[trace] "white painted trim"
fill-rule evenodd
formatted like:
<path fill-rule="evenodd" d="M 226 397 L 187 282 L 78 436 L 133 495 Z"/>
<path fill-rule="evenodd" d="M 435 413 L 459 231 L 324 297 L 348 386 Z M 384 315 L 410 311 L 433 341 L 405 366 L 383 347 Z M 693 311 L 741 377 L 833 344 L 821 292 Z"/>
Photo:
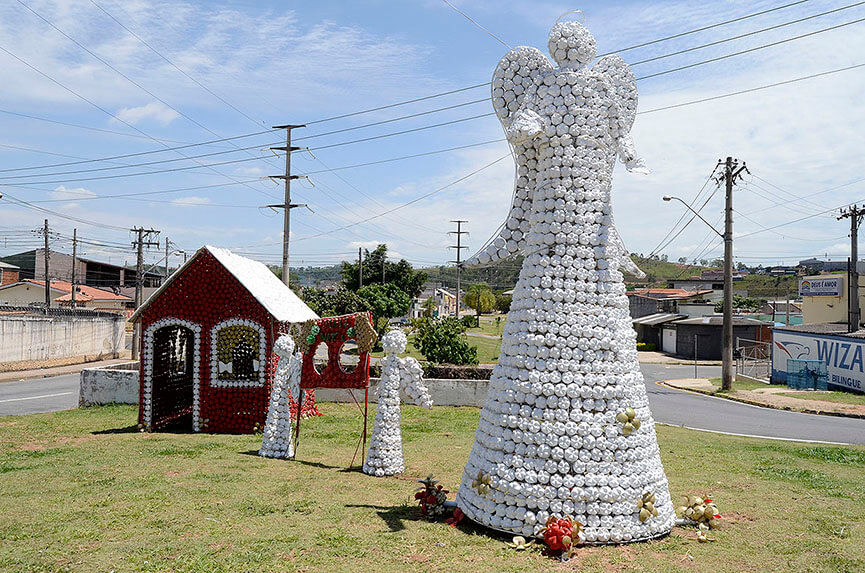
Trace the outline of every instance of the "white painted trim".
<path fill-rule="evenodd" d="M 144 370 L 142 399 L 144 410 L 143 422 L 146 430 L 150 431 L 152 422 L 152 388 L 153 366 L 153 338 L 156 331 L 164 327 L 174 325 L 182 326 L 192 331 L 194 343 L 193 356 L 193 398 L 192 429 L 196 432 L 200 432 L 200 350 L 201 326 L 186 320 L 175 318 L 163 318 L 148 326 L 143 335 L 143 356 L 145 366 Z"/>
<path fill-rule="evenodd" d="M 267 343 L 265 327 L 249 319 L 234 318 L 221 321 L 211 329 L 210 378 L 209 386 L 217 388 L 259 388 L 265 385 L 267 377 L 266 347 Z M 255 329 L 259 334 L 259 374 L 258 381 L 240 380 L 218 380 L 218 351 L 217 347 L 218 331 L 225 327 L 241 326 Z"/>

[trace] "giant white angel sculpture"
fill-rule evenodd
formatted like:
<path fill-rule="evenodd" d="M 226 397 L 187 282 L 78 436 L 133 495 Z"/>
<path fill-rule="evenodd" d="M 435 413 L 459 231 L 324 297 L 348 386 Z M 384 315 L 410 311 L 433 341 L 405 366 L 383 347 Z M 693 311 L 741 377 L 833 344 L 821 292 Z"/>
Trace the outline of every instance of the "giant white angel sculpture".
<path fill-rule="evenodd" d="M 381 362 L 381 379 L 378 390 L 377 411 L 368 452 L 362 469 L 364 473 L 378 477 L 393 475 L 404 471 L 401 431 L 400 388 L 404 387 L 406 393 L 411 401 L 425 408 L 432 407 L 432 400 L 423 381 L 423 371 L 417 360 L 411 357 L 399 358 L 398 354 L 405 351 L 407 342 L 406 335 L 398 328 L 385 333 L 381 341 L 386 355 Z"/>
<path fill-rule="evenodd" d="M 262 446 L 259 452 L 259 456 L 287 459 L 294 457 L 294 448 L 291 419 L 291 402 L 298 399 L 300 386 L 302 355 L 295 352 L 295 342 L 289 334 L 282 334 L 274 344 L 274 352 L 278 358 L 278 362 L 271 391 L 268 411 L 263 431 L 263 437 Z M 298 414 L 300 409 L 298 404 Z"/>
<path fill-rule="evenodd" d="M 580 523 L 579 541 L 586 543 L 619 543 L 653 538 L 671 531 L 675 518 L 639 364 L 621 269 L 637 272 L 613 225 L 610 200 L 611 178 L 617 155 L 628 170 L 645 172 L 629 134 L 636 113 L 637 95 L 634 75 L 619 56 L 605 56 L 588 69 L 596 54 L 595 39 L 579 21 L 556 22 L 549 37 L 549 51 L 559 67 L 555 68 L 537 48 L 517 47 L 503 56 L 493 75 L 491 100 L 513 148 L 517 169 L 513 205 L 500 234 L 491 245 L 468 262 L 484 264 L 518 253 L 525 256 L 503 333 L 501 350 L 457 497 L 457 504 L 470 519 L 497 530 L 525 536 L 538 535 L 549 518 L 571 518 Z"/>

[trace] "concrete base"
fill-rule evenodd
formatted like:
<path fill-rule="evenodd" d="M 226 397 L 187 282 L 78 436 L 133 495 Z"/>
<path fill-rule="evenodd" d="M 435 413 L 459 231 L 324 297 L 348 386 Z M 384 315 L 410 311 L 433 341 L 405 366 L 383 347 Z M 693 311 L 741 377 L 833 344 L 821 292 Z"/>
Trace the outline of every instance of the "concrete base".
<path fill-rule="evenodd" d="M 84 407 L 114 403 L 127 404 L 139 404 L 139 362 L 129 362 L 101 368 L 85 369 L 81 371 L 80 378 L 79 407 Z"/>

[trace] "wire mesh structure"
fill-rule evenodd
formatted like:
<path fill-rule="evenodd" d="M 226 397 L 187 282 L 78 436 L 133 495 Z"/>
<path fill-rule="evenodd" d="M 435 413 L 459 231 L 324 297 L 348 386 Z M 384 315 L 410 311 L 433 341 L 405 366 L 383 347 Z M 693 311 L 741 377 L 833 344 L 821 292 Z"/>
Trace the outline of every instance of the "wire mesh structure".
<path fill-rule="evenodd" d="M 741 338 L 737 338 L 736 353 L 736 375 L 747 378 L 763 382 L 768 382 L 771 375 L 771 343 L 767 341 L 760 341 Z"/>
<path fill-rule="evenodd" d="M 825 362 L 818 360 L 787 359 L 787 386 L 792 389 L 801 390 L 827 390 L 828 380 L 828 370 Z"/>

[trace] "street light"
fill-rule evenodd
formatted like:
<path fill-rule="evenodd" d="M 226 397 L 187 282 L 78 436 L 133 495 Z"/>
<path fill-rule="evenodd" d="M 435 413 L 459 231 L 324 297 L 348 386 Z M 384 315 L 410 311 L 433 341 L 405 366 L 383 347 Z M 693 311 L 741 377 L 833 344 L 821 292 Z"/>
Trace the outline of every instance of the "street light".
<path fill-rule="evenodd" d="M 732 242 L 732 222 L 731 218 L 732 206 L 730 200 L 725 211 L 727 219 L 726 228 L 730 229 L 730 236 L 719 231 L 687 203 L 679 197 L 671 196 L 664 196 L 663 200 L 667 202 L 675 200 L 681 203 L 720 237 L 725 241 L 725 252 L 724 275 L 722 343 L 723 343 L 722 356 L 722 388 L 726 390 L 730 389 L 733 369 L 732 362 Z M 728 176 L 728 197 L 731 198 L 732 182 Z M 696 345 L 695 343 L 694 356 L 696 363 Z M 729 241 L 729 248 L 726 247 Z"/>

